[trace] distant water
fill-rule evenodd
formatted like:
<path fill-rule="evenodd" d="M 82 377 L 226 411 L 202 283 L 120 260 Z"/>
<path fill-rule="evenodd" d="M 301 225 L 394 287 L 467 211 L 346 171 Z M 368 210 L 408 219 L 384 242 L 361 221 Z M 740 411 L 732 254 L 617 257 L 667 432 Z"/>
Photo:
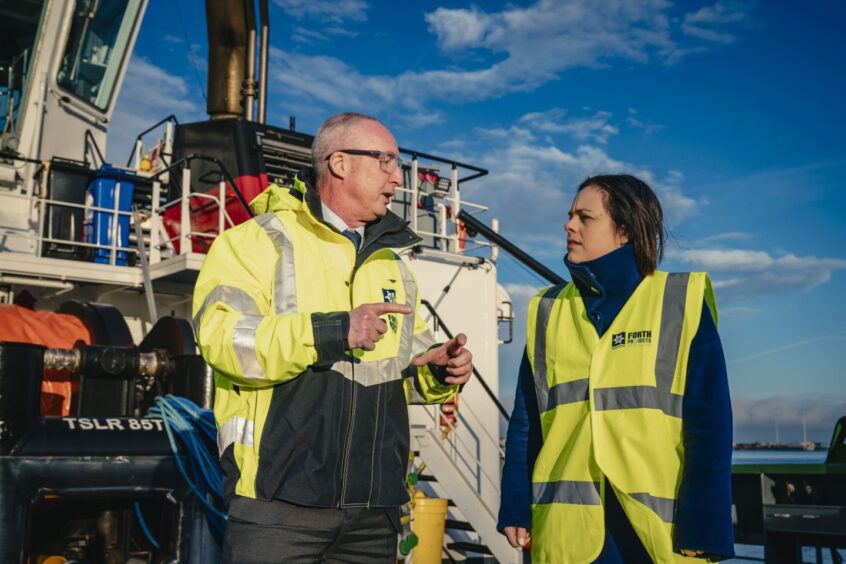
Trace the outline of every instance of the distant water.
<path fill-rule="evenodd" d="M 763 546 L 735 544 L 735 553 L 738 558 L 721 561 L 725 564 L 747 564 L 751 561 L 759 561 L 763 562 L 764 552 Z M 802 552 L 802 563 L 813 563 L 817 562 L 815 549 L 811 547 L 803 547 Z M 833 564 L 833 560 L 831 556 L 830 551 L 827 549 L 823 551 L 822 560 L 823 564 Z M 842 558 L 846 558 L 846 550 L 838 549 L 838 555 Z"/>
<path fill-rule="evenodd" d="M 814 451 L 792 450 L 734 450 L 732 457 L 732 464 L 789 464 L 793 463 L 800 464 L 808 464 L 823 463 L 828 452 L 824 449 Z"/>
<path fill-rule="evenodd" d="M 734 450 L 732 458 L 733 464 L 808 464 L 823 463 L 828 452 L 824 449 L 813 451 L 789 450 Z M 726 563 L 739 564 L 757 560 L 763 561 L 764 551 L 762 546 L 735 544 L 736 555 L 740 558 L 725 561 Z M 814 548 L 806 547 L 803 550 L 803 562 L 816 562 L 816 554 Z M 826 550 L 823 555 L 823 563 L 833 563 L 830 553 Z M 846 551 L 840 549 L 839 553 L 841 557 L 846 556 Z"/>

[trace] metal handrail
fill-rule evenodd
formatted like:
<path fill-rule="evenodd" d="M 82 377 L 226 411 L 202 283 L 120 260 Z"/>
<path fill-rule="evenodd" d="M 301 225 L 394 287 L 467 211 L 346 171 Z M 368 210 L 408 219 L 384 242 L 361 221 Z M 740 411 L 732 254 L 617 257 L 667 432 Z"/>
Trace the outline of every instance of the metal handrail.
<path fill-rule="evenodd" d="M 84 133 L 84 148 L 86 160 L 85 161 L 87 166 L 87 157 L 88 149 L 92 147 L 94 151 L 100 162 L 99 165 L 100 166 L 104 165 L 106 161 L 100 148 L 90 129 L 86 129 Z"/>
<path fill-rule="evenodd" d="M 445 424 L 449 429 L 449 433 L 446 439 L 450 445 L 454 459 L 458 458 L 470 472 L 478 472 L 474 478 L 483 477 L 495 490 L 499 490 L 499 481 L 489 474 L 481 460 L 477 456 L 473 454 L 473 449 L 463 441 L 455 431 L 456 427 L 448 422 Z M 427 415 L 437 427 L 439 423 L 439 415 L 433 414 L 427 410 Z M 499 445 L 494 443 L 498 450 L 501 458 L 505 454 Z M 466 419 L 459 410 L 459 416 L 467 423 Z M 487 505 L 482 499 L 482 503 L 487 507 Z"/>
<path fill-rule="evenodd" d="M 173 113 L 142 132 L 136 137 L 136 143 L 141 140 L 143 136 L 157 128 L 162 125 L 168 122 L 172 122 L 176 125 L 178 125 L 178 121 L 175 115 Z M 133 150 L 131 153 L 126 166 L 130 166 L 131 163 L 135 154 L 135 150 L 133 146 Z"/>
<path fill-rule="evenodd" d="M 489 397 L 494 403 L 507 422 L 510 422 L 510 417 L 502 404 L 481 375 L 475 367 L 473 367 L 473 373 L 486 392 Z M 426 299 L 421 300 L 421 304 L 427 308 L 435 320 L 442 329 L 449 339 L 453 339 L 453 335 L 443 321 L 443 320 L 432 305 Z"/>
<path fill-rule="evenodd" d="M 406 149 L 400 147 L 398 152 L 410 155 L 414 161 L 414 159 L 421 158 L 450 165 L 455 169 L 459 167 L 474 171 L 476 173 L 464 178 L 458 179 L 458 183 L 467 181 L 487 175 L 489 171 L 485 169 L 471 165 L 448 159 L 431 155 L 417 151 Z"/>

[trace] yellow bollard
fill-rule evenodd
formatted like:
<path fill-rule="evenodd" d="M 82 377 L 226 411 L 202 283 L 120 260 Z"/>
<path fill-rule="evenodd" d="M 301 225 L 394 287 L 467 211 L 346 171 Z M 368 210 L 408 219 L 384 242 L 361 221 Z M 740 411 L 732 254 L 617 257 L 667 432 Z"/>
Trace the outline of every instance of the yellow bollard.
<path fill-rule="evenodd" d="M 419 542 L 412 552 L 412 561 L 416 564 L 442 564 L 442 550 L 446 516 L 448 511 L 448 499 L 428 498 L 419 490 L 414 497 L 412 529 L 419 538 Z"/>

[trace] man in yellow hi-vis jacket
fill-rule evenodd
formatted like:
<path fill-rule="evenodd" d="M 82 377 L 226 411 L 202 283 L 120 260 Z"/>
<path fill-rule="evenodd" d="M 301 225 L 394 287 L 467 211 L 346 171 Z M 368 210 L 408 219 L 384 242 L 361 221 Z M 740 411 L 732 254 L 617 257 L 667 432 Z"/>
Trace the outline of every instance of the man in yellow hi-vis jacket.
<path fill-rule="evenodd" d="M 193 305 L 195 330 L 202 355 L 214 369 L 216 385 L 215 412 L 229 515 L 224 541 L 224 561 L 241 563 L 319 561 L 393 562 L 395 555 L 400 505 L 407 501 L 404 476 L 409 449 L 407 403 L 439 403 L 451 398 L 470 377 L 473 365 L 464 334 L 436 346 L 426 325 L 416 313 L 421 298 L 414 277 L 394 250 L 414 245 L 421 239 L 387 208 L 396 188 L 402 184 L 402 169 L 395 138 L 377 119 L 347 112 L 328 119 L 319 130 L 312 145 L 314 187 L 308 171 L 299 172 L 293 190 L 271 185 L 250 204 L 257 216 L 217 237 L 198 276 Z"/>

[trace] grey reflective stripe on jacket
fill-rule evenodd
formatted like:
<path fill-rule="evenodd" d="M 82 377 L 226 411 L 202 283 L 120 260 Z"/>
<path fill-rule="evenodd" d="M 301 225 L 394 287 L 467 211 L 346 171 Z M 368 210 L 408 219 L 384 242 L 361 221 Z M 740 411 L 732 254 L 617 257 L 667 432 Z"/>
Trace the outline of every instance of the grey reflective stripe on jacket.
<path fill-rule="evenodd" d="M 241 444 L 252 447 L 254 444 L 254 422 L 245 418 L 239 417 L 233 417 L 228 420 L 219 426 L 217 439 L 220 456 L 223 456 L 224 451 L 233 443 Z"/>
<path fill-rule="evenodd" d="M 231 286 L 219 285 L 214 288 L 208 294 L 193 319 L 194 331 L 198 335 L 200 321 L 208 308 L 220 301 L 241 314 L 233 330 L 233 347 L 238 361 L 242 376 L 251 379 L 264 379 L 264 372 L 256 355 L 255 346 L 256 331 L 260 322 L 264 319 L 253 297 L 243 289 Z"/>
<path fill-rule="evenodd" d="M 297 306 L 296 277 L 294 248 L 282 222 L 274 213 L 266 213 L 254 218 L 257 224 L 261 226 L 273 243 L 278 252 L 276 275 L 274 282 L 274 292 L 275 314 L 293 313 L 298 311 Z"/>
<path fill-rule="evenodd" d="M 242 289 L 229 286 L 217 286 L 208 294 L 194 319 L 195 335 L 199 330 L 199 323 L 206 309 L 217 302 L 222 302 L 241 314 L 233 330 L 233 347 L 239 363 L 241 374 L 245 379 L 262 380 L 267 378 L 255 351 L 256 333 L 259 325 L 265 318 L 252 296 Z M 277 266 L 274 282 L 274 310 L 276 314 L 293 313 L 297 311 L 297 303 L 294 248 L 280 219 L 274 213 L 266 213 L 255 218 L 256 223 L 261 226 L 272 242 L 277 252 Z"/>
<path fill-rule="evenodd" d="M 633 409 L 659 409 L 669 416 L 682 417 L 682 396 L 671 392 L 677 359 L 679 354 L 690 273 L 669 273 L 665 285 L 655 370 L 656 386 L 626 386 L 594 389 L 595 410 Z M 550 388 L 548 384 L 546 342 L 550 316 L 554 303 L 561 292 L 563 286 L 556 286 L 549 289 L 540 299 L 538 304 L 534 351 L 534 377 L 540 413 L 545 412 L 561 405 L 588 400 L 589 378 L 559 383 Z"/>

